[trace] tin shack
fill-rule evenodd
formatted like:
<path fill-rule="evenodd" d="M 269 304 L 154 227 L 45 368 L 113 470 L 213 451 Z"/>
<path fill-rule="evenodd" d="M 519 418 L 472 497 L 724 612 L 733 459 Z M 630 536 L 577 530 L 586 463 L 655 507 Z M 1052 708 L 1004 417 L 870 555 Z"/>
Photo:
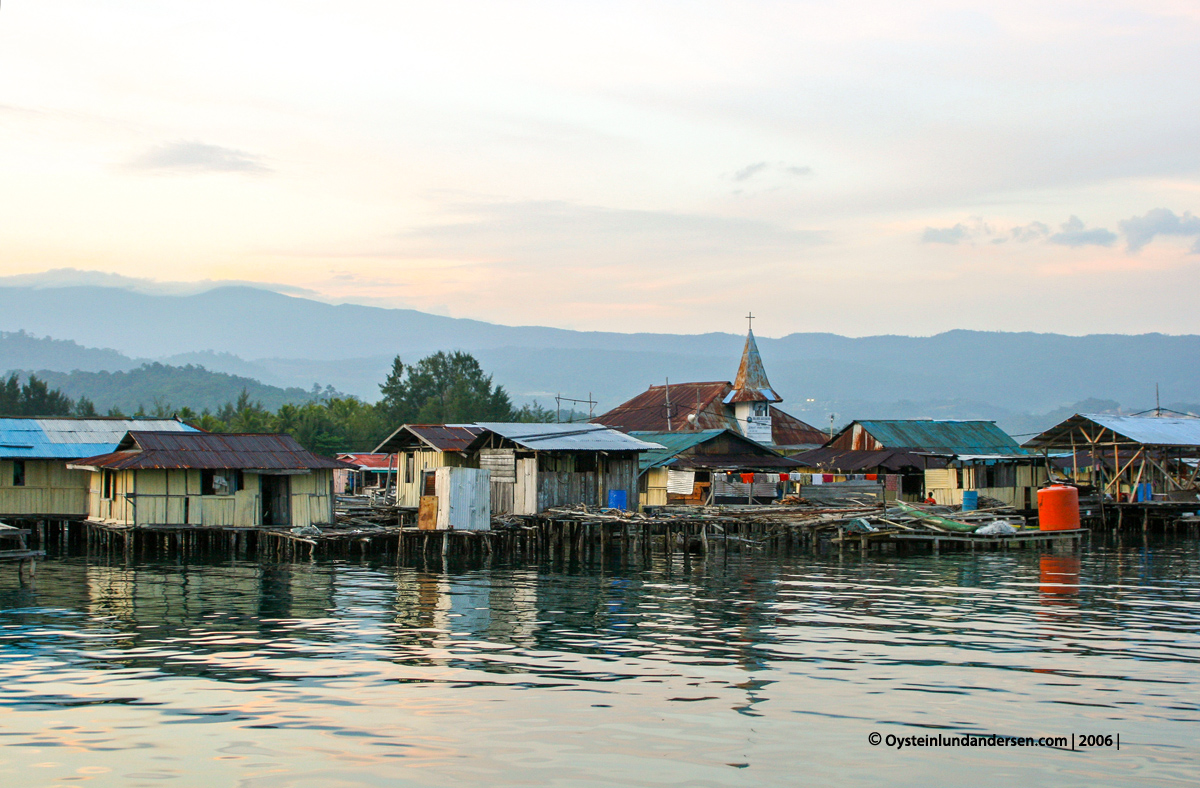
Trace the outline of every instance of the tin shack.
<path fill-rule="evenodd" d="M 490 470 L 492 513 L 535 514 L 555 506 L 583 504 L 623 509 L 636 508 L 640 453 L 664 447 L 598 424 L 482 423 L 474 425 L 482 430 L 468 449 L 481 469 Z"/>

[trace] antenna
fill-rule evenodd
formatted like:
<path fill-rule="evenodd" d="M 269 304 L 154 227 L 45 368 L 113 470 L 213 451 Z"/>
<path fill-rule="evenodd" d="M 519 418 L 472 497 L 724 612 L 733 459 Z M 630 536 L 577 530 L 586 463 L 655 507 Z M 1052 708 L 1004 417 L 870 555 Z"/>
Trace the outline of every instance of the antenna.
<path fill-rule="evenodd" d="M 594 409 L 597 402 L 593 398 L 590 391 L 587 399 L 582 399 L 567 397 L 560 394 L 555 396 L 556 404 L 556 422 L 561 424 L 561 405 L 565 402 L 571 404 L 569 415 L 568 423 L 576 423 L 575 412 L 575 404 L 585 404 L 589 405 L 588 416 L 589 423 L 594 416 Z"/>
<path fill-rule="evenodd" d="M 1159 392 L 1159 385 L 1156 381 L 1155 390 L 1156 388 L 1156 416 L 1161 417 L 1162 413 Z"/>

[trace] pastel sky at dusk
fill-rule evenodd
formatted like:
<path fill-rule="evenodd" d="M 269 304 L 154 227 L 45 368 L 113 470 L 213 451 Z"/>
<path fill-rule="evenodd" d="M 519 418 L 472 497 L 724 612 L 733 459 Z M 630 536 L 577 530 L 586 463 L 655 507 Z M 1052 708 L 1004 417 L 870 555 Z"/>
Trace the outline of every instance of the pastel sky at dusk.
<path fill-rule="evenodd" d="M 5 0 L 0 15 L 0 277 L 69 268 L 168 281 L 240 280 L 301 288 L 324 300 L 399 306 L 495 322 L 623 331 L 739 331 L 750 308 L 762 333 L 923 334 L 952 329 L 1200 333 L 1200 5 L 1191 0 L 988 2 L 362 2 Z"/>

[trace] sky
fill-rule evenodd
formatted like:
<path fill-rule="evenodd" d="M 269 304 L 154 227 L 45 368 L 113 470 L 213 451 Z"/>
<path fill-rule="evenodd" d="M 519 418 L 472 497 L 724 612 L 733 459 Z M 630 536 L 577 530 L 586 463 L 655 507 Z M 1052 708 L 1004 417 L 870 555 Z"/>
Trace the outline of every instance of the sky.
<path fill-rule="evenodd" d="M 927 334 L 956 328 L 1069 333 L 1200 333 L 1200 5 L 1193 1 L 823 2 L 325 2 L 254 0 L 183 3 L 5 0 L 0 13 L 0 277 L 25 277 L 62 269 L 161 282 L 250 281 L 329 301 L 395 306 L 501 323 L 619 331 L 741 331 L 751 310 L 758 333 Z"/>

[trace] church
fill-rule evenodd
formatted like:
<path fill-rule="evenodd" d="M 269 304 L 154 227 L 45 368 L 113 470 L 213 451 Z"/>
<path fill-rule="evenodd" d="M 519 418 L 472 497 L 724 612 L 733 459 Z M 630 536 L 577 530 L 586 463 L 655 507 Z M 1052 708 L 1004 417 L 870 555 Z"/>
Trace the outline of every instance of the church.
<path fill-rule="evenodd" d="M 776 407 L 782 400 L 769 383 L 752 329 L 748 333 L 736 377 L 733 382 L 723 381 L 672 383 L 652 386 L 640 395 L 591 420 L 623 431 L 680 432 L 719 429 L 731 429 L 752 440 L 786 454 L 818 447 L 824 444 L 828 435 Z"/>

